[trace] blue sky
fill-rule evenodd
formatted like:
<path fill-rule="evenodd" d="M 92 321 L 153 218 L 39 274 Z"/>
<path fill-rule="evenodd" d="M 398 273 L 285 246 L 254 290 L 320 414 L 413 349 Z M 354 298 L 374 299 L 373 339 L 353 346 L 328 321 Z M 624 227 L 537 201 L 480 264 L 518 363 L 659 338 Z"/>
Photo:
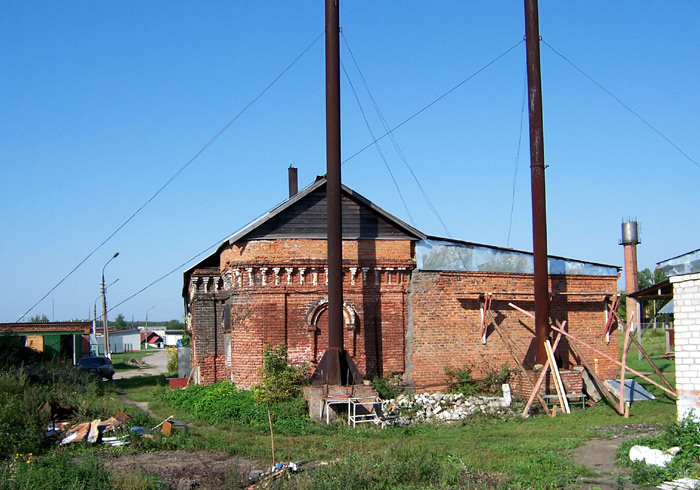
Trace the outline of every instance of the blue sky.
<path fill-rule="evenodd" d="M 1 321 L 15 321 L 121 225 L 323 32 L 323 1 L 309 2 L 57 2 L 7 1 L 1 3 L 0 56 L 0 172 L 2 212 L 0 216 Z M 620 223 L 631 216 L 641 222 L 640 268 L 653 267 L 656 262 L 699 248 L 697 195 L 700 182 L 700 55 L 700 2 L 540 2 L 541 38 L 627 105 L 690 156 L 690 160 L 544 44 L 542 58 L 549 254 L 621 266 Z M 100 269 L 117 250 L 121 254 L 107 268 L 108 302 L 113 307 L 174 268 L 178 271 L 110 312 L 134 320 L 182 318 L 182 267 L 177 267 L 287 198 L 287 166 L 296 165 L 302 188 L 325 171 L 323 39 L 319 39 L 276 83 L 148 205 L 31 312 L 57 321 L 88 317 L 99 294 Z M 521 130 L 525 73 L 525 47 L 523 43 L 393 133 L 394 138 L 453 238 L 526 250 L 532 250 L 527 113 Z M 521 1 L 482 2 L 356 1 L 341 2 L 341 27 L 385 120 L 393 128 L 522 40 L 525 31 Z M 408 214 L 377 148 L 373 146 L 343 164 L 343 182 L 390 212 L 431 235 L 447 234 L 387 138 L 379 143 L 408 208 Z M 342 152 L 345 159 L 372 142 L 347 78 L 342 74 Z M 345 44 L 340 55 L 375 135 L 385 134 Z"/>

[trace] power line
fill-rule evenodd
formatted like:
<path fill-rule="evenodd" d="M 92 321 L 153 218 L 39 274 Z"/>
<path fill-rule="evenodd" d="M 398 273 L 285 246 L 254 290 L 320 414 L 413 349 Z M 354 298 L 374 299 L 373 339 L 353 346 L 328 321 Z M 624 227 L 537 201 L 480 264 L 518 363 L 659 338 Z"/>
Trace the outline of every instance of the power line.
<path fill-rule="evenodd" d="M 57 288 L 122 229 L 162 192 L 167 187 L 192 163 L 225 132 L 254 104 L 288 71 L 324 36 L 323 31 L 275 78 L 255 97 L 247 104 L 212 137 L 180 168 L 146 201 L 103 241 L 83 259 L 67 274 L 40 299 L 27 310 L 15 323 L 18 323 Z"/>
<path fill-rule="evenodd" d="M 576 65 L 574 63 L 544 40 L 542 41 L 546 46 L 572 66 L 576 70 L 606 93 L 628 111 L 639 119 L 644 124 L 649 128 L 656 133 L 692 163 L 700 168 L 700 163 L 691 157 L 676 144 L 672 141 L 663 133 L 655 127 L 637 112 L 631 108 L 604 86 L 598 82 Z"/>
<path fill-rule="evenodd" d="M 196 259 L 224 242 L 230 235 L 228 235 L 220 240 L 208 247 L 189 259 L 153 281 L 143 288 L 120 302 L 110 308 L 108 311 L 109 312 L 127 302 L 137 296 L 162 280 L 168 277 Z"/>
<path fill-rule="evenodd" d="M 384 128 L 388 133 L 390 139 L 400 159 L 407 168 L 413 177 L 424 199 L 433 213 L 441 224 L 447 235 L 452 238 L 451 233 L 434 205 L 429 198 L 422 185 L 398 143 L 388 123 L 384 117 L 375 98 L 373 96 L 368 83 L 361 70 L 354 54 L 344 34 L 341 32 L 342 37 L 347 49 L 360 76 L 366 91 L 370 98 Z M 375 138 L 374 133 L 371 138 Z"/>
<path fill-rule="evenodd" d="M 384 154 L 377 141 L 376 146 L 377 151 L 381 158 L 399 195 L 401 201 L 411 223 L 415 227 L 415 223 L 406 202 L 399 186 Z M 376 139 L 375 135 L 370 125 L 363 108 L 357 93 L 346 69 L 344 64 L 341 60 L 341 66 L 357 103 L 371 138 Z"/>
<path fill-rule="evenodd" d="M 518 165 L 520 157 L 524 120 L 524 116 L 527 97 L 527 79 L 525 75 L 524 82 L 521 106 L 520 125 L 517 150 L 514 167 L 511 208 L 510 215 L 506 248 L 509 247 L 514 211 L 515 198 L 517 178 Z"/>
<path fill-rule="evenodd" d="M 495 63 L 512 51 L 525 41 L 520 39 L 520 41 L 502 53 L 456 85 L 410 116 L 378 138 L 357 151 L 349 157 L 345 159 L 342 163 L 346 163 L 360 154 L 372 146 L 377 142 L 388 136 L 401 127 L 425 111 L 450 94 Z"/>

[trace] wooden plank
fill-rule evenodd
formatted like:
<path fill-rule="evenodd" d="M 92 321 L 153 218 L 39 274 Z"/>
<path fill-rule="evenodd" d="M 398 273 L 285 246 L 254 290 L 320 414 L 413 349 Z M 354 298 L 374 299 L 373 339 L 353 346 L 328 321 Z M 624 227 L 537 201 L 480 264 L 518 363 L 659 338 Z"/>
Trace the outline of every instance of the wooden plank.
<path fill-rule="evenodd" d="M 582 354 L 574 342 L 570 342 L 569 346 L 574 353 L 579 359 L 595 382 L 599 388 L 602 394 L 608 401 L 613 408 L 617 411 L 619 415 L 624 415 L 624 413 L 620 413 L 618 404 L 613 394 L 598 375 Z"/>
<path fill-rule="evenodd" d="M 558 332 L 563 333 L 566 337 L 578 342 L 589 349 L 619 366 L 621 365 L 620 361 L 613 358 L 605 353 L 568 333 L 556 327 L 552 326 L 552 329 Z M 628 370 L 638 376 L 669 394 L 675 398 L 678 398 L 678 394 L 674 391 L 662 386 L 641 373 L 627 366 L 627 370 Z M 574 345 L 570 343 L 570 345 Z"/>
<path fill-rule="evenodd" d="M 534 385 L 522 363 L 514 351 L 514 346 L 510 345 L 508 338 L 504 333 L 500 327 L 494 320 L 491 314 L 489 313 L 490 320 L 494 327 L 494 330 L 498 333 L 507 349 L 515 361 L 522 375 L 534 391 Z M 544 399 L 537 393 L 536 396 L 538 401 L 542 406 L 546 414 L 550 416 L 550 411 Z"/>
<path fill-rule="evenodd" d="M 526 417 L 533 402 L 535 397 L 535 393 L 538 392 L 541 385 L 546 375 L 549 368 L 550 363 L 548 358 L 545 364 L 539 377 L 534 387 L 534 390 L 530 396 L 526 405 L 522 413 L 522 417 Z M 557 337 L 553 346 L 553 350 L 556 351 L 560 341 L 563 336 L 560 333 Z M 566 324 L 566 320 L 562 325 L 565 326 Z"/>
<path fill-rule="evenodd" d="M 663 374 L 658 367 L 651 358 L 638 340 L 634 336 L 630 336 L 630 338 L 635 344 L 644 357 L 651 366 L 655 372 L 669 389 L 674 390 L 675 389 L 668 380 Z M 625 322 L 620 318 L 619 314 L 615 310 L 615 315 L 618 321 L 623 328 L 627 328 Z"/>
<path fill-rule="evenodd" d="M 545 340 L 545 349 L 555 381 L 555 386 L 563 412 L 569 414 L 570 410 L 561 378 L 553 353 L 549 340 Z"/>
<path fill-rule="evenodd" d="M 619 403 L 620 411 L 624 412 L 624 396 L 625 380 L 626 360 L 627 352 L 629 345 L 629 340 L 632 329 L 634 315 L 634 311 L 630 316 L 630 327 L 625 330 L 625 336 L 623 344 L 621 366 L 620 384 L 620 388 Z"/>

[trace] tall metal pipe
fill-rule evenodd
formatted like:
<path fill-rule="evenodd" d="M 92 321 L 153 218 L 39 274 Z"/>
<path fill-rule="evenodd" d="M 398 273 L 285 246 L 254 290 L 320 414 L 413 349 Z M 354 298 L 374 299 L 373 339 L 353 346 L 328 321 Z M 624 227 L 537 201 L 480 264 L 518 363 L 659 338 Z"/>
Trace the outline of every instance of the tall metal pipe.
<path fill-rule="evenodd" d="M 325 7 L 326 103 L 327 186 L 327 212 L 328 294 L 329 307 L 328 312 L 329 334 L 328 349 L 337 351 L 338 355 L 332 356 L 328 359 L 338 359 L 338 366 L 328 366 L 328 384 L 341 384 L 339 358 L 344 349 L 343 340 L 343 321 L 342 306 L 343 302 L 342 279 L 342 227 L 341 204 L 341 165 L 340 92 L 339 17 L 339 0 L 326 0 Z"/>
<path fill-rule="evenodd" d="M 544 343 L 550 336 L 549 315 L 549 299 L 547 249 L 546 206 L 543 122 L 542 109 L 542 90 L 540 65 L 538 0 L 525 0 L 526 41 L 530 140 L 531 178 L 533 234 L 534 287 L 535 305 L 536 362 L 543 365 L 547 359 Z"/>

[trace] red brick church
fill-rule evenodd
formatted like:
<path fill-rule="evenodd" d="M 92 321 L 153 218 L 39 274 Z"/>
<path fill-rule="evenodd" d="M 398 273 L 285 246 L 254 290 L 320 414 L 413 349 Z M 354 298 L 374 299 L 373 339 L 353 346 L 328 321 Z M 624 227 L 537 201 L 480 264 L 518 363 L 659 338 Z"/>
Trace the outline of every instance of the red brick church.
<path fill-rule="evenodd" d="M 469 365 L 475 378 L 506 363 L 515 367 L 514 357 L 492 326 L 491 319 L 520 347 L 516 355 L 526 368 L 534 366 L 534 321 L 517 309 L 534 311 L 532 253 L 468 242 L 428 236 L 380 208 L 344 185 L 342 189 L 344 344 L 362 375 L 401 373 L 405 382 L 417 391 L 438 389 L 445 386 L 445 367 Z M 230 237 L 218 250 L 185 272 L 183 290 L 195 381 L 204 385 L 226 379 L 245 389 L 259 381 L 264 345 L 286 343 L 290 364 L 309 362 L 313 369 L 324 354 L 327 343 L 326 179 L 321 178 Z M 566 322 L 570 333 L 617 359 L 617 341 L 608 342 L 605 333 L 610 298 L 617 293 L 618 267 L 549 256 L 549 270 L 552 319 Z M 560 369 L 569 370 L 581 364 L 563 340 L 556 354 Z M 595 363 L 599 375 L 605 379 L 615 376 L 617 367 L 602 358 Z"/>

